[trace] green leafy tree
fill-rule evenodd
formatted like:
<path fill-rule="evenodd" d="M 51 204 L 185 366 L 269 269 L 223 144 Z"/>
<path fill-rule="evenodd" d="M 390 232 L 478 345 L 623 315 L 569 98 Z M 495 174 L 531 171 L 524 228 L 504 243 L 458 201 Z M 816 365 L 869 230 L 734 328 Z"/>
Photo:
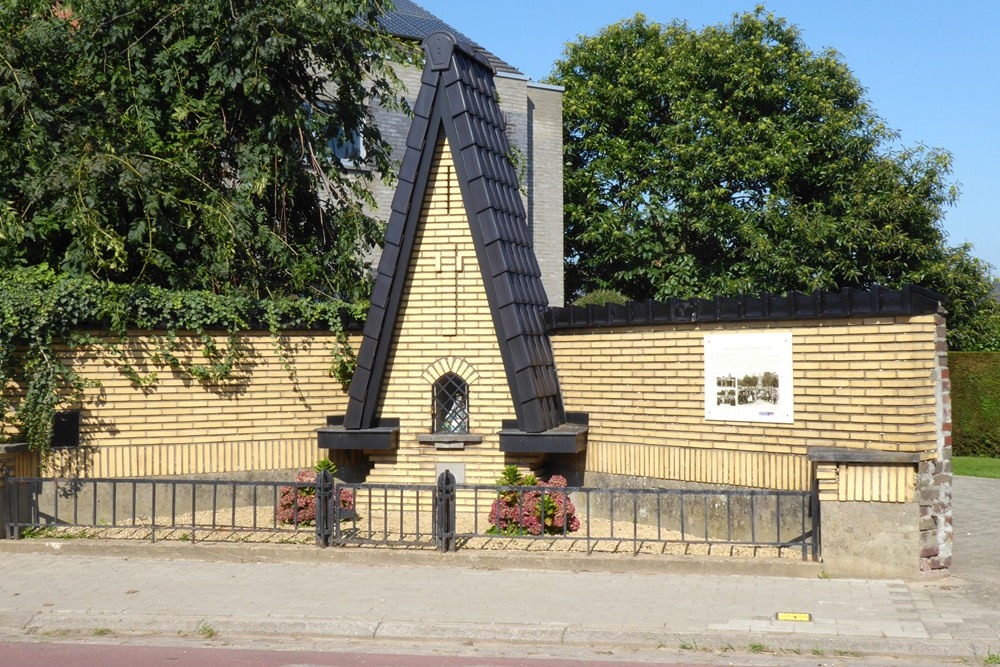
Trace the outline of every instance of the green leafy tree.
<path fill-rule="evenodd" d="M 990 265 L 972 254 L 972 248 L 969 244 L 946 248 L 926 270 L 934 289 L 948 297 L 947 301 L 949 330 L 948 341 L 951 349 L 962 351 L 1000 351 L 1000 304 L 997 293 L 998 281 L 992 276 Z"/>
<path fill-rule="evenodd" d="M 381 228 L 365 211 L 368 179 L 388 173 L 389 152 L 370 116 L 370 104 L 399 105 L 388 60 L 403 47 L 376 27 L 383 0 L 7 0 L 0 4 L 0 268 L 44 264 L 70 275 L 89 275 L 109 281 L 228 293 L 334 295 L 349 300 L 366 298 L 368 287 L 362 259 L 366 250 L 380 241 Z M 337 145 L 356 132 L 361 135 L 370 170 L 351 174 L 337 155 Z"/>
<path fill-rule="evenodd" d="M 638 15 L 568 45 L 564 57 L 555 64 L 552 81 L 564 86 L 565 200 L 568 298 L 597 289 L 616 289 L 633 298 L 697 297 L 913 283 L 941 291 L 948 298 L 954 344 L 973 349 L 996 336 L 997 301 L 985 298 L 992 280 L 988 266 L 972 257 L 968 248 L 947 249 L 941 225 L 944 208 L 956 200 L 957 190 L 950 180 L 950 154 L 926 147 L 895 149 L 897 137 L 868 105 L 863 88 L 835 51 L 810 52 L 795 27 L 761 9 L 734 17 L 731 23 L 694 30 L 682 23 L 660 25 Z M 971 294 L 963 291 L 970 286 L 987 289 Z"/>

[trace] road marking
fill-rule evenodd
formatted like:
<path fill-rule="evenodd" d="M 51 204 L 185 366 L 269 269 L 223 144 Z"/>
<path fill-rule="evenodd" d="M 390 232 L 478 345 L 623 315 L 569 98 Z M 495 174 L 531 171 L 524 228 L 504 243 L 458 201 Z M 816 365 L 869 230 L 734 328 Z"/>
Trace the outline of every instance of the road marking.
<path fill-rule="evenodd" d="M 801 622 L 809 622 L 813 619 L 811 613 L 795 612 L 776 612 L 776 620 L 780 621 Z"/>

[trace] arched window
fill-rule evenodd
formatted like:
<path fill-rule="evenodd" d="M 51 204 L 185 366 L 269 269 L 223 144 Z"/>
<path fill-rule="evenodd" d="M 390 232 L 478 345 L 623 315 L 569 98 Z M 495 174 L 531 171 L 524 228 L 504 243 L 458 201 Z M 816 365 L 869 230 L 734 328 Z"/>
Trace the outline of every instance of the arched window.
<path fill-rule="evenodd" d="M 446 433 L 465 434 L 469 433 L 469 415 L 468 384 L 459 375 L 449 372 L 441 376 L 433 385 L 433 432 L 438 433 Z"/>

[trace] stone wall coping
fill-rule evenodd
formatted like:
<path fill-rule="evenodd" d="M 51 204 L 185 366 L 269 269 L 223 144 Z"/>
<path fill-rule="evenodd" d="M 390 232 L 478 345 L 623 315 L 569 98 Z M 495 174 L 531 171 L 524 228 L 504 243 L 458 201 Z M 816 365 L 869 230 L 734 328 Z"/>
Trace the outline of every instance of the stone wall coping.
<path fill-rule="evenodd" d="M 813 447 L 808 450 L 808 459 L 814 462 L 837 463 L 915 464 L 922 460 L 922 455 L 918 453 L 852 449 L 831 447 Z"/>
<path fill-rule="evenodd" d="M 29 450 L 29 445 L 26 443 L 0 443 L 0 454 L 13 454 L 25 452 Z"/>
<path fill-rule="evenodd" d="M 836 319 L 835 318 L 908 316 L 938 313 L 944 299 L 940 294 L 914 285 L 905 285 L 900 289 L 890 289 L 878 286 L 866 291 L 849 288 L 836 292 L 815 292 L 808 294 L 792 291 L 785 295 L 765 294 L 758 296 L 719 297 L 712 299 L 677 299 L 636 301 L 621 305 L 613 304 L 551 308 L 547 311 L 547 323 L 552 334 L 580 329 L 607 327 L 722 322 Z"/>

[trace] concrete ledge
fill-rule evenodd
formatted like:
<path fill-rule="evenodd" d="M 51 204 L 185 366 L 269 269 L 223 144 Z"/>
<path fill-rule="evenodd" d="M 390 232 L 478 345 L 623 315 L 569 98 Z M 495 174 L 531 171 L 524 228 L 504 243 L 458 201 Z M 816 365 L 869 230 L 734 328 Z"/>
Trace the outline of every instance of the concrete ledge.
<path fill-rule="evenodd" d="M 500 439 L 500 451 L 510 453 L 540 453 L 563 454 L 577 454 L 584 451 L 587 445 L 588 426 L 579 424 L 565 424 L 553 429 L 537 433 L 531 433 L 520 430 L 510 429 L 501 430 L 498 434 Z"/>
<path fill-rule="evenodd" d="M 458 433 L 423 433 L 417 435 L 417 441 L 423 445 L 431 445 L 440 450 L 463 450 L 466 446 L 480 444 L 482 443 L 483 437 L 479 435 Z"/>
<path fill-rule="evenodd" d="M 392 450 L 398 448 L 399 432 L 399 427 L 385 427 L 366 429 L 346 429 L 342 426 L 328 426 L 317 429 L 318 447 L 322 449 L 341 450 Z"/>
<path fill-rule="evenodd" d="M 922 459 L 922 455 L 918 453 L 852 449 L 831 447 L 813 447 L 808 450 L 807 456 L 810 461 L 817 462 L 850 463 L 900 464 L 918 464 Z"/>

